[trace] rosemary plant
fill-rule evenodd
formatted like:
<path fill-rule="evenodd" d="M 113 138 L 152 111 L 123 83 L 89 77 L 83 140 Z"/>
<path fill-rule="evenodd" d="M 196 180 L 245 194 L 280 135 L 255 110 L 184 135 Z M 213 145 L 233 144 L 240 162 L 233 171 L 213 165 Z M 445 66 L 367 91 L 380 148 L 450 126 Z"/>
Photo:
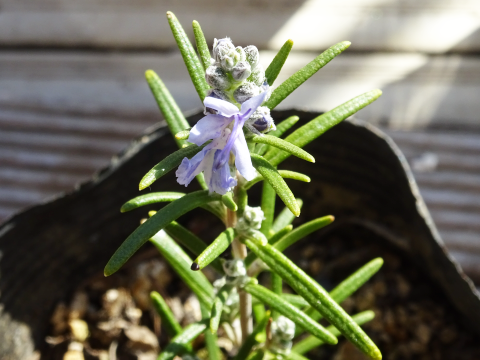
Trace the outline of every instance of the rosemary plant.
<path fill-rule="evenodd" d="M 168 202 L 139 226 L 116 251 L 105 267 L 105 276 L 113 274 L 147 241 L 151 241 L 198 298 L 202 308 L 203 321 L 181 328 L 161 295 L 155 292 L 150 295 L 171 340 L 159 355 L 158 360 L 172 359 L 176 356 L 195 357 L 191 342 L 203 333 L 209 359 L 214 360 L 226 357 L 219 350 L 216 334 L 220 327 L 235 345 L 235 360 L 272 358 L 283 359 L 305 359 L 303 354 L 322 344 L 336 344 L 341 334 L 372 359 L 381 359 L 381 352 L 359 326 L 373 318 L 373 312 L 369 311 L 350 316 L 339 305 L 380 269 L 383 259 L 375 259 L 350 276 L 329 293 L 288 258 L 283 251 L 309 234 L 331 223 L 334 216 L 324 216 L 293 229 L 291 223 L 300 213 L 302 202 L 294 197 L 284 178 L 310 183 L 310 178 L 304 174 L 276 168 L 291 155 L 313 163 L 315 158 L 302 148 L 329 129 L 377 99 L 382 93 L 378 90 L 367 92 L 319 116 L 281 138 L 299 119 L 294 116 L 275 124 L 269 112 L 317 71 L 349 47 L 350 43 L 345 41 L 330 47 L 272 91 L 270 91 L 293 45 L 291 39 L 285 43 L 266 70 L 260 64 L 256 46 L 235 47 L 229 38 L 215 39 L 212 57 L 198 21 L 192 22 L 199 57 L 174 14 L 168 11 L 167 16 L 173 34 L 196 90 L 205 107 L 205 117 L 191 128 L 160 78 L 151 70 L 146 71 L 146 78 L 161 111 L 180 149 L 168 156 L 150 170 L 140 182 L 140 191 L 175 168 L 178 183 L 186 186 L 196 177 L 203 190 L 188 193 L 158 192 L 141 195 L 125 203 L 120 211 L 125 212 L 150 204 Z M 209 245 L 176 221 L 180 216 L 198 207 L 210 211 L 225 224 L 225 230 Z M 248 207 L 247 191 L 257 182 L 262 182 L 263 190 L 260 207 Z M 271 288 L 258 284 L 257 277 L 263 270 L 271 273 Z M 210 265 L 220 276 L 212 285 L 201 270 Z M 275 218 L 274 209 L 277 194 L 287 207 Z M 282 293 L 283 281 L 290 286 L 297 295 Z M 218 257 L 230 247 L 232 261 Z M 324 317 L 331 325 L 325 328 L 317 322 Z M 197 256 L 192 260 L 183 249 Z M 294 338 L 309 333 L 299 341 Z"/>

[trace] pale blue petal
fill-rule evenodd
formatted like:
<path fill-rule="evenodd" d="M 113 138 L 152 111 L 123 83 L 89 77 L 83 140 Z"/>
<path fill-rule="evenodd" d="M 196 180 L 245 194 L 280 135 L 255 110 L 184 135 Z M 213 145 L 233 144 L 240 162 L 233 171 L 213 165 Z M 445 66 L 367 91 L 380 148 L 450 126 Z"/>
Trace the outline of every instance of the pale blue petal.
<path fill-rule="evenodd" d="M 204 103 L 205 107 L 211 108 L 217 110 L 219 115 L 224 115 L 222 116 L 230 117 L 234 115 L 239 113 L 239 109 L 233 104 L 227 101 L 219 99 L 212 97 L 207 97 L 204 99 Z"/>
<path fill-rule="evenodd" d="M 264 101 L 268 93 L 268 88 L 267 91 L 262 92 L 262 93 L 251 98 L 243 103 L 241 107 L 241 116 L 246 118 L 245 120 L 249 118 Z"/>
<path fill-rule="evenodd" d="M 231 176 L 230 172 L 230 168 L 227 161 L 221 167 L 217 168 L 214 166 L 212 166 L 212 170 L 207 183 L 209 188 L 210 192 L 215 192 L 219 194 L 223 195 L 229 191 L 237 184 L 236 180 Z M 221 154 L 221 150 L 216 150 L 215 152 L 213 164 L 217 163 L 218 158 Z"/>
<path fill-rule="evenodd" d="M 231 119 L 225 117 L 220 115 L 213 115 L 211 114 L 206 116 L 199 120 L 195 126 L 191 129 L 188 141 L 193 143 L 199 146 L 209 140 L 219 137 L 224 128 L 231 122 Z"/>
<path fill-rule="evenodd" d="M 235 163 L 236 167 L 242 176 L 248 181 L 253 180 L 256 176 L 256 171 L 252 164 L 251 158 L 246 141 L 242 130 L 238 136 L 233 146 L 232 150 L 235 156 Z"/>
<path fill-rule="evenodd" d="M 212 149 L 214 143 L 211 143 L 208 145 L 193 157 L 189 159 L 185 157 L 182 161 L 176 172 L 177 181 L 180 185 L 184 185 L 187 187 L 194 177 L 206 169 L 206 165 L 204 159 Z"/>

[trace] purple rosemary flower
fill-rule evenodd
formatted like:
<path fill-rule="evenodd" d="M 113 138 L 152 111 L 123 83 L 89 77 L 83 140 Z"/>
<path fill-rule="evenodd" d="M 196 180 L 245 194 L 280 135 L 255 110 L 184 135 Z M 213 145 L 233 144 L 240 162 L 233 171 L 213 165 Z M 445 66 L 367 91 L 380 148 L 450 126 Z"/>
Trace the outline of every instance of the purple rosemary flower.
<path fill-rule="evenodd" d="M 256 175 L 256 171 L 252 165 L 251 159 L 243 131 L 244 124 L 263 102 L 267 95 L 267 90 L 260 94 L 251 98 L 243 103 L 240 110 L 233 104 L 224 100 L 213 97 L 205 97 L 204 104 L 206 108 L 215 110 L 217 114 L 209 114 L 203 118 L 191 129 L 188 141 L 200 146 L 209 140 L 213 141 L 191 159 L 184 158 L 176 173 L 178 183 L 186 186 L 203 170 L 206 182 L 211 192 L 215 192 L 223 195 L 234 187 L 237 183 L 231 173 L 229 164 L 230 152 L 235 155 L 235 166 L 243 177 L 247 180 L 252 180 Z"/>

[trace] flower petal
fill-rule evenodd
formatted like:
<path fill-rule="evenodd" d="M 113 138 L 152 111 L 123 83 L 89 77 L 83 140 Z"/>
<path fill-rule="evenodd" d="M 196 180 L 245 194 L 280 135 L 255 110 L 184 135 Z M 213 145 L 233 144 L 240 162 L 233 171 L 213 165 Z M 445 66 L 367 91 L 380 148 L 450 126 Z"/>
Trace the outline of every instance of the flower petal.
<path fill-rule="evenodd" d="M 209 140 L 216 138 L 220 136 L 224 128 L 230 123 L 232 119 L 219 115 L 210 114 L 206 116 L 199 120 L 195 126 L 191 129 L 188 141 L 193 143 L 199 146 Z"/>
<path fill-rule="evenodd" d="M 230 169 L 228 162 L 224 163 L 221 167 L 217 168 L 213 165 L 217 163 L 218 158 L 221 154 L 222 150 L 216 150 L 215 153 L 213 163 L 211 169 L 212 170 L 207 183 L 209 188 L 210 192 L 215 192 L 219 194 L 223 195 L 229 191 L 237 184 L 237 181 L 231 176 Z M 207 181 L 207 175 L 206 178 Z"/>
<path fill-rule="evenodd" d="M 246 119 L 248 119 L 264 101 L 268 93 L 268 88 L 267 90 L 258 95 L 255 96 L 244 102 L 241 107 L 241 115 L 242 117 L 246 117 Z"/>
<path fill-rule="evenodd" d="M 177 181 L 180 185 L 184 185 L 187 187 L 194 177 L 206 169 L 206 163 L 204 160 L 212 150 L 214 143 L 212 142 L 203 149 L 193 157 L 189 160 L 186 156 L 182 161 L 176 172 Z"/>
<path fill-rule="evenodd" d="M 239 134 L 233 146 L 232 150 L 235 156 L 235 163 L 236 167 L 242 176 L 248 181 L 253 180 L 257 174 L 255 169 L 252 164 L 251 158 L 246 141 L 242 130 Z"/>
<path fill-rule="evenodd" d="M 204 99 L 204 103 L 205 107 L 211 108 L 216 110 L 220 113 L 218 114 L 223 116 L 230 117 L 240 112 L 238 108 L 233 104 L 227 101 L 219 99 L 209 96 Z"/>

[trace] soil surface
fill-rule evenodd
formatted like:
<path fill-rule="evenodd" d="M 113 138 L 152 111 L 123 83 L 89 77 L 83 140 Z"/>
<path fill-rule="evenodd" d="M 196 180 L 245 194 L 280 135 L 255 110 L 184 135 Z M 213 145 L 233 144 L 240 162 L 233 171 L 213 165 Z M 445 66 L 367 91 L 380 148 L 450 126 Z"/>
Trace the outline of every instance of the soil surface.
<path fill-rule="evenodd" d="M 353 226 L 344 229 L 313 235 L 298 244 L 288 252 L 297 263 L 327 289 L 331 289 L 342 280 L 367 262 L 377 257 L 382 257 L 385 263 L 381 270 L 356 293 L 341 305 L 352 314 L 367 310 L 374 310 L 376 319 L 362 326 L 380 349 L 387 360 L 413 359 L 452 360 L 469 360 L 480 359 L 480 339 L 463 323 L 438 287 L 432 283 L 418 266 L 410 261 L 406 255 L 369 231 Z M 166 299 L 177 319 L 183 325 L 199 320 L 201 315 L 198 301 L 176 277 L 165 262 L 150 249 L 114 276 L 105 278 L 100 274 L 81 285 L 69 301 L 58 305 L 52 317 L 51 335 L 46 338 L 49 349 L 42 354 L 42 359 L 89 360 L 123 359 L 154 360 L 168 339 L 162 330 L 159 317 L 151 307 L 149 295 L 152 290 L 159 291 Z M 305 355 L 311 359 L 358 360 L 368 359 L 342 338 L 337 346 L 322 346 Z M 231 349 L 232 345 L 227 338 L 220 336 L 221 346 L 225 354 Z M 216 275 L 208 270 L 206 275 L 213 280 Z M 200 338 L 195 347 L 202 349 L 203 345 Z"/>

